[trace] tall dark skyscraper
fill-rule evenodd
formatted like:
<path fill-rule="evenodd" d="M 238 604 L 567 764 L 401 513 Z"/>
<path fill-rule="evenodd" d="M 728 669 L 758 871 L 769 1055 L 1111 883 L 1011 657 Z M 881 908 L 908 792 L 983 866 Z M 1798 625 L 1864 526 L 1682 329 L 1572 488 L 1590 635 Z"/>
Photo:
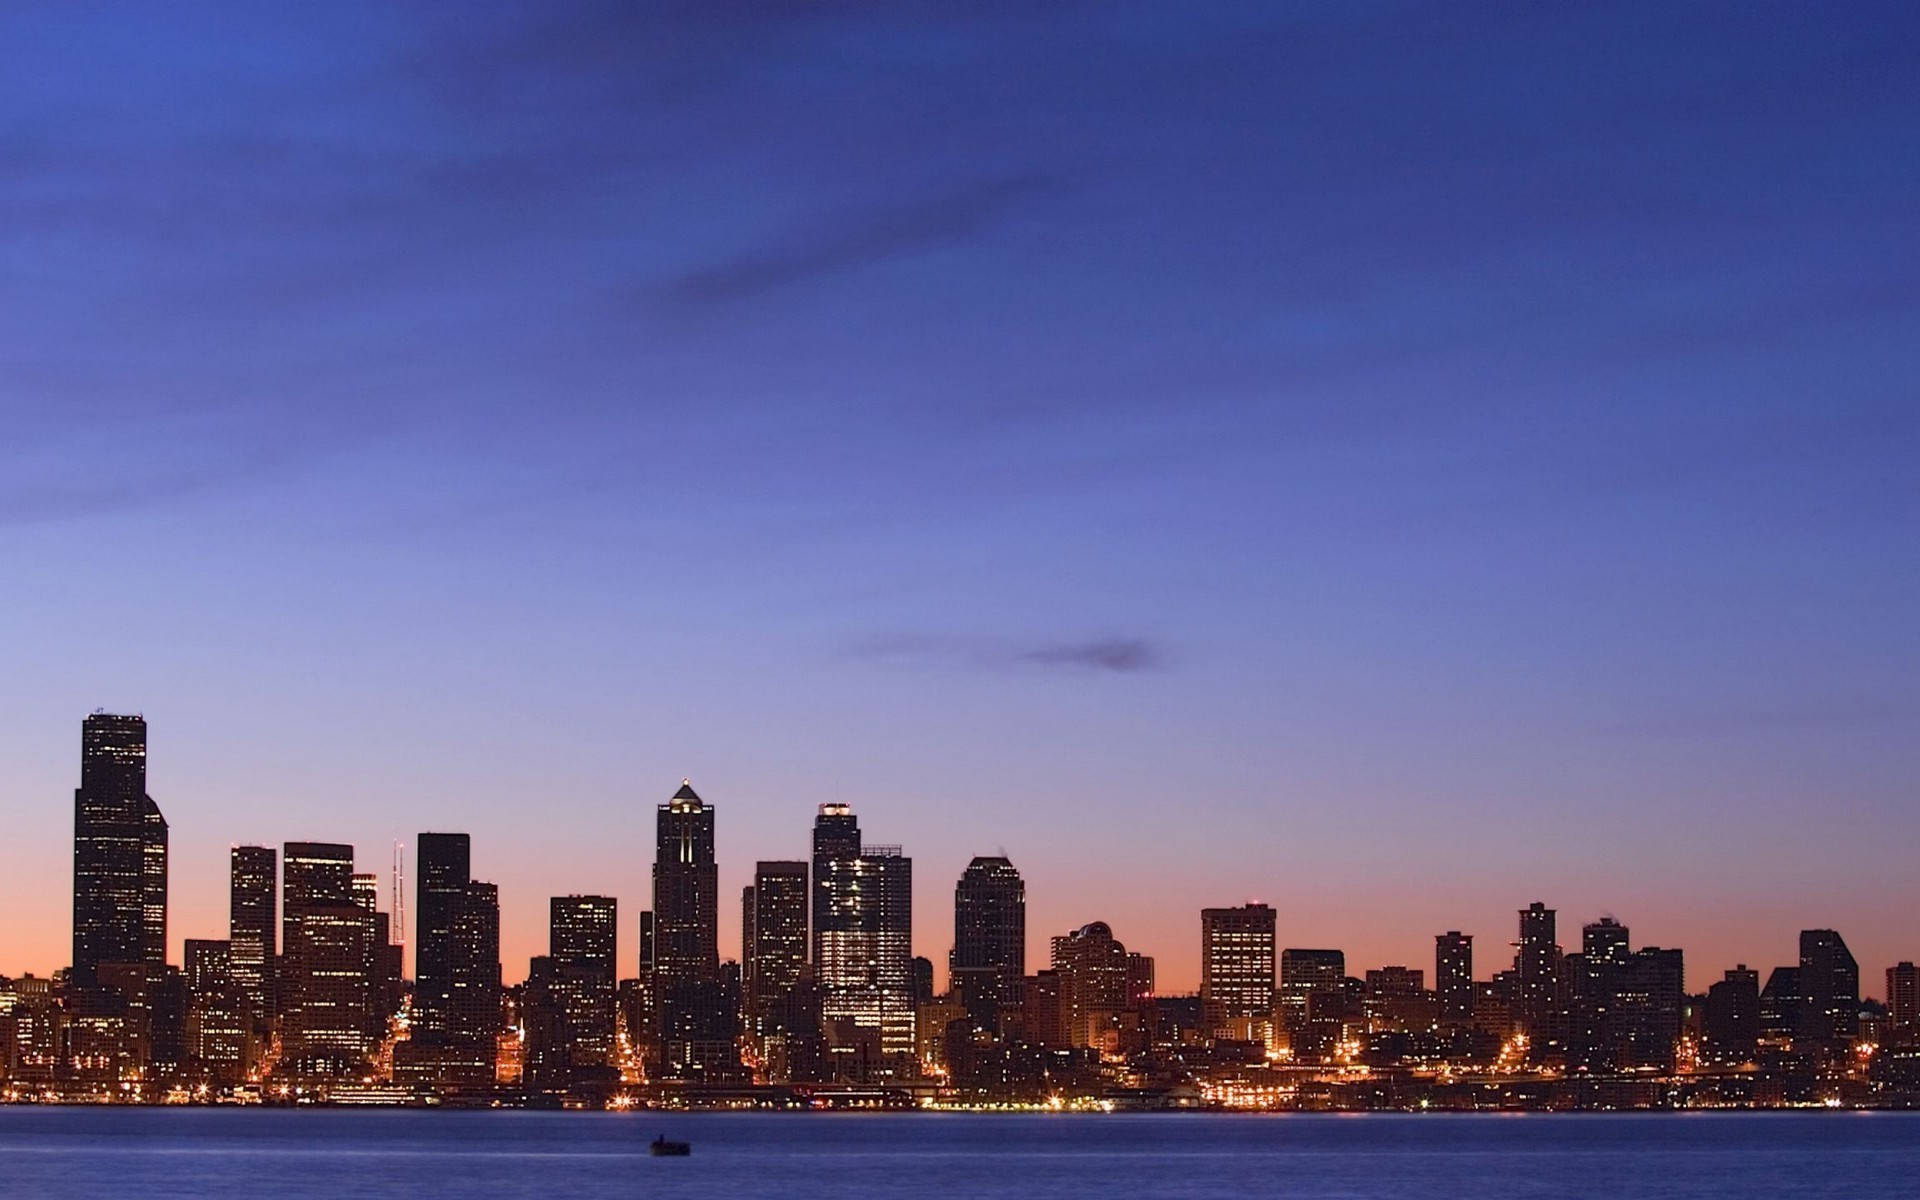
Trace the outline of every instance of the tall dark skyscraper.
<path fill-rule="evenodd" d="M 375 1041 L 372 1033 L 374 992 L 370 966 L 374 960 L 375 920 L 354 896 L 353 847 L 341 844 L 288 842 L 283 848 L 283 952 L 279 979 L 283 1047 L 282 1060 L 292 1074 L 309 1077 L 355 1075 L 364 1069 Z"/>
<path fill-rule="evenodd" d="M 808 960 L 809 927 L 808 920 L 809 865 L 803 861 L 764 861 L 757 863 L 749 910 L 750 922 L 742 964 L 750 1016 L 761 1017 L 769 1007 L 785 998 L 803 980 Z"/>
<path fill-rule="evenodd" d="M 550 899 L 550 954 L 532 961 L 527 988 L 527 1069 L 530 1085 L 537 1090 L 557 1090 L 595 1079 L 610 1083 L 615 1077 L 616 959 L 617 904 L 613 897 L 575 895 Z"/>
<path fill-rule="evenodd" d="M 977 1028 L 993 1029 L 1001 1006 L 1019 1002 L 1019 991 L 1026 972 L 1026 919 L 1024 882 L 1019 872 L 1006 857 L 983 856 L 974 858 L 956 883 L 954 942 L 949 961 L 950 985 L 965 1005 L 969 1016 Z"/>
<path fill-rule="evenodd" d="M 1535 902 L 1519 913 L 1519 938 L 1515 963 L 1517 987 L 1516 1007 L 1521 1027 L 1531 1037 L 1536 1054 L 1542 1049 L 1557 1026 L 1559 990 L 1560 948 L 1557 942 L 1557 913 L 1540 902 Z"/>
<path fill-rule="evenodd" d="M 263 1031 L 272 1018 L 274 1001 L 274 968 L 278 951 L 277 852 L 271 847 L 237 846 L 230 850 L 230 909 L 229 913 L 230 973 L 233 988 L 245 1004 L 254 1030 Z"/>
<path fill-rule="evenodd" d="M 897 846 L 863 845 L 856 818 L 847 804 L 821 804 L 813 835 L 815 972 L 822 991 L 822 1010 L 826 1019 L 878 1031 L 883 1055 L 912 1055 L 915 1045 L 911 925 L 912 863 Z"/>
<path fill-rule="evenodd" d="M 1760 1029 L 1760 989 L 1758 972 L 1741 965 L 1726 971 L 1722 980 L 1709 987 L 1704 1017 L 1705 1056 L 1708 1062 L 1717 1065 L 1739 1065 L 1753 1060 L 1757 1052 Z"/>
<path fill-rule="evenodd" d="M 684 779 L 681 787 L 656 812 L 656 857 L 653 868 L 653 979 L 659 1043 L 666 1073 L 686 1078 L 732 1071 L 738 1064 L 735 1042 L 737 996 L 731 996 L 721 975 L 718 951 L 718 884 L 715 851 L 715 813 Z"/>
<path fill-rule="evenodd" d="M 465 833 L 422 833 L 417 836 L 416 855 L 414 1039 L 422 1044 L 409 1050 L 415 1057 L 430 1058 L 444 1077 L 457 1078 L 464 1087 L 492 1078 L 501 1018 L 501 977 L 498 891 L 495 885 L 471 879 L 471 841 Z"/>
<path fill-rule="evenodd" d="M 1920 1032 L 1920 970 L 1912 961 L 1904 961 L 1886 969 L 1886 1000 L 1888 1011 L 1888 1025 L 1892 1043 L 1899 1046 L 1911 1046 Z"/>
<path fill-rule="evenodd" d="M 157 968 L 165 964 L 166 938 L 168 827 L 160 809 L 146 793 L 146 725 L 143 717 L 96 713 L 83 720 L 81 783 L 75 793 L 72 981 L 81 988 L 94 985 L 103 964 L 143 964 Z"/>
<path fill-rule="evenodd" d="M 1436 936 L 1435 967 L 1435 984 L 1442 1018 L 1457 1022 L 1470 1019 L 1473 1012 L 1473 960 L 1472 937 L 1456 930 Z"/>
<path fill-rule="evenodd" d="M 470 881 L 470 836 L 462 833 L 420 833 L 416 842 L 415 962 L 414 1027 L 429 1034 L 450 1033 L 453 986 L 454 927 L 467 898 Z"/>
<path fill-rule="evenodd" d="M 1848 1054 L 1858 1032 L 1860 1003 L 1858 966 L 1840 933 L 1830 929 L 1804 930 L 1800 936 L 1800 982 L 1804 1008 L 1795 1048 L 1810 1049 L 1830 1061 L 1838 1061 Z"/>
<path fill-rule="evenodd" d="M 1271 1021 L 1275 987 L 1275 946 L 1276 914 L 1270 906 L 1256 903 L 1234 908 L 1202 909 L 1202 972 L 1201 991 L 1203 1023 L 1212 1034 L 1242 1040 L 1264 1040 L 1267 1032 L 1254 1026 Z"/>

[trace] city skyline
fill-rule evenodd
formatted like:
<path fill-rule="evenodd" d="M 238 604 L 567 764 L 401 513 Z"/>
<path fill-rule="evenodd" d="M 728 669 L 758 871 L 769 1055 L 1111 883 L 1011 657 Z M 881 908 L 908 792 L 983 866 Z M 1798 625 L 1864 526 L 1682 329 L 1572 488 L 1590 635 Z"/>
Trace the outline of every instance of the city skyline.
<path fill-rule="evenodd" d="M 218 881 L 225 899 L 221 926 L 181 931 L 170 898 L 179 885 L 178 875 L 167 868 L 165 805 L 159 805 L 149 792 L 137 790 L 145 784 L 148 728 L 143 715 L 118 715 L 99 710 L 84 723 L 83 762 L 91 763 L 105 756 L 111 770 L 117 768 L 115 757 L 125 758 L 118 746 L 138 741 L 138 756 L 131 783 L 115 778 L 123 790 L 134 787 L 148 821 L 158 817 L 162 831 L 160 861 L 161 894 L 165 896 L 156 913 L 152 896 L 155 885 L 148 868 L 140 873 L 140 885 L 147 898 L 144 921 L 148 927 L 174 928 L 167 945 L 181 948 L 178 953 L 168 950 L 164 961 L 178 963 L 186 961 L 186 942 L 213 938 L 224 929 L 235 928 L 242 911 L 241 894 L 233 882 L 241 877 L 243 855 L 264 853 L 268 871 L 282 843 L 263 846 L 235 842 L 223 849 L 228 856 L 227 871 Z M 716 967 L 720 958 L 745 963 L 745 915 L 739 906 L 728 904 L 726 886 L 718 874 L 725 857 L 718 852 L 723 825 L 721 808 L 703 801 L 688 778 L 683 778 L 677 790 L 663 803 L 646 806 L 650 814 L 657 810 L 663 820 L 685 820 L 679 815 L 683 807 L 705 821 L 704 832 L 674 835 L 679 840 L 692 835 L 706 848 L 694 853 L 711 855 L 715 874 L 714 890 L 699 902 L 701 915 L 695 917 L 695 908 L 686 908 L 687 920 L 709 924 L 719 939 L 715 949 L 693 949 L 694 956 L 712 955 Z M 419 889 L 418 904 L 412 907 L 416 930 L 449 929 L 453 913 L 438 911 L 433 904 L 435 871 L 448 879 L 449 895 L 461 896 L 473 876 L 471 834 L 425 831 L 398 840 L 405 849 L 406 877 L 410 887 Z M 1323 944 L 1347 945 L 1335 938 L 1314 938 L 1311 927 L 1300 924 L 1289 930 L 1284 910 L 1277 911 L 1269 902 L 1249 898 L 1237 907 L 1206 905 L 1195 911 L 1193 946 L 1194 976 L 1190 985 L 1178 976 L 1156 975 L 1160 990 L 1166 994 L 1198 993 L 1204 984 L 1206 948 L 1214 921 L 1260 911 L 1267 923 L 1269 954 L 1277 947 Z M 949 885 L 937 878 L 924 885 L 935 894 L 935 913 L 925 913 L 926 904 L 913 900 L 913 907 L 918 915 L 912 926 L 912 953 L 939 964 L 937 977 L 942 987 L 951 986 L 947 964 L 957 946 L 954 904 L 948 899 Z M 659 882 L 653 880 L 654 867 L 648 866 L 644 905 L 636 897 L 623 910 L 628 916 L 610 923 L 615 935 L 614 962 L 630 966 L 639 960 L 638 920 L 641 913 L 654 917 L 660 902 Z M 501 929 L 499 963 L 503 983 L 518 984 L 528 976 L 528 966 L 538 953 L 537 948 L 522 956 L 516 943 L 511 943 L 504 932 L 510 927 L 506 916 L 522 906 L 499 899 L 496 885 L 480 884 L 489 890 L 489 904 L 495 907 L 493 919 Z M 1018 888 L 1025 938 L 1024 950 L 1038 961 L 1045 961 L 1048 947 L 1059 935 L 1046 927 L 1027 925 L 1028 891 L 1033 875 L 1012 868 Z M 824 822 L 838 819 L 849 826 L 856 858 L 862 835 L 857 823 L 861 814 L 845 803 L 829 802 L 818 806 L 812 826 L 815 842 L 812 854 L 816 867 L 821 863 L 820 834 Z M 599 899 L 578 889 L 552 891 L 538 898 L 540 942 L 552 951 L 557 934 L 553 919 L 561 899 Z M 1413 967 L 1416 971 L 1432 969 L 1436 956 L 1430 944 L 1422 952 L 1376 961 L 1363 955 L 1350 955 L 1347 962 L 1354 967 L 1381 968 Z M 312 847 L 324 855 L 337 850 L 345 854 L 349 872 L 363 850 L 357 843 L 284 842 L 290 852 L 294 846 Z M 393 876 L 373 872 L 353 877 L 386 898 L 387 910 L 381 914 L 384 921 L 393 907 Z M 1749 962 L 1773 961 L 1763 953 L 1742 954 L 1722 967 L 1694 960 L 1693 971 L 1708 970 L 1713 977 L 1737 965 L 1744 969 Z M 954 877 L 965 882 L 996 863 L 1007 863 L 1003 856 L 973 856 Z M 788 860 L 758 860 L 747 868 L 746 901 L 751 904 L 752 883 L 763 868 L 799 867 L 805 863 Z M 1514 961 L 1519 968 L 1523 991 L 1527 988 L 1529 954 L 1525 928 L 1529 909 L 1522 909 L 1522 938 L 1513 945 L 1520 950 Z M 1469 950 L 1469 958 L 1477 967 L 1471 978 L 1484 981 L 1505 967 L 1503 958 L 1482 956 L 1476 961 Z M 435 1012 L 433 995 L 446 995 L 447 984 L 422 984 L 414 1003 L 428 1014 Z M 80 875 L 76 875 L 70 902 L 72 945 L 79 947 Z M 418 977 L 414 937 L 408 939 L 404 944 L 403 969 L 410 980 Z M 20 968 L 0 960 L 0 975 L 52 974 L 54 967 Z M 80 850 L 92 842 L 80 836 L 80 827 L 75 826 L 74 859 L 76 873 L 87 859 Z M 946 934 L 945 948 L 936 950 L 924 940 L 924 930 L 930 925 Z M 151 959 L 153 936 L 136 931 L 130 935 Z M 1156 963 L 1180 957 L 1177 943 L 1152 955 Z M 1537 946 L 1530 961 L 1537 962 L 1559 943 L 1550 941 Z M 1800 931 L 1819 923 L 1802 922 L 1779 939 L 1788 941 L 1800 936 Z M 1560 906 L 1534 901 L 1530 911 L 1545 912 L 1550 917 Z M 1615 912 L 1607 910 L 1595 915 L 1592 920 L 1604 926 L 1615 921 Z M 903 848 L 889 845 L 878 848 L 881 855 L 899 855 Z M 1463 930 L 1450 926 L 1446 936 L 1464 932 L 1469 943 L 1475 935 L 1472 929 Z M 430 971 L 430 979 L 443 979 L 448 968 L 439 965 Z M 817 928 L 809 958 L 821 958 Z M 90 765 L 82 774 L 83 780 L 97 779 L 101 773 Z M 1885 958 L 1887 964 L 1906 961 L 1911 955 L 1898 953 Z M 620 903 L 616 892 L 606 892 L 604 899 L 617 907 Z M 664 841 L 654 848 L 657 856 L 666 853 L 668 844 Z M 1636 918 L 1634 926 L 1644 932 L 1647 927 L 1643 918 Z M 295 921 L 290 912 L 286 921 L 289 937 Z M 435 1018 L 427 1016 L 422 1027 L 433 1029 Z M 76 806 L 87 792 L 84 784 L 77 792 Z M 1442 931 L 1432 931 L 1423 937 L 1429 943 Z M 1666 938 L 1667 944 L 1686 945 L 1682 939 Z M 821 902 L 817 893 L 809 907 L 820 908 Z M 1863 951 L 1863 960 L 1872 963 L 1871 951 Z M 267 911 L 271 913 L 272 897 L 266 900 Z M 1535 977 L 1546 967 L 1534 966 Z M 1863 977 L 1878 979 L 1870 970 Z M 1110 927 L 1115 923 L 1094 917 Z M 259 868 L 250 866 L 250 872 L 257 874 Z M 1858 938 L 1852 944 L 1865 947 Z M 663 828 L 657 837 L 667 837 Z M 683 905 L 696 903 L 689 898 Z M 6 951 L 0 941 L 0 954 Z M 95 745 L 105 748 L 96 753 Z M 515 914 L 526 921 L 526 914 Z"/>
<path fill-rule="evenodd" d="M 817 806 L 807 859 L 759 860 L 739 900 L 740 957 L 722 958 L 716 810 L 687 780 L 655 808 L 650 908 L 639 913 L 632 975 L 618 963 L 618 897 L 575 892 L 548 898 L 548 952 L 530 957 L 524 981 L 505 981 L 500 887 L 475 877 L 471 835 L 442 829 L 415 836 L 413 979 L 402 942 L 407 893 L 398 843 L 384 912 L 378 872 L 361 872 L 353 844 L 296 840 L 272 847 L 230 849 L 228 938 L 186 938 L 179 965 L 164 956 L 169 910 L 168 822 L 147 787 L 149 728 L 144 716 L 95 712 L 81 721 L 80 785 L 73 794 L 72 965 L 48 977 L 0 975 L 0 1098 L 7 1102 L 338 1103 L 616 1109 L 639 1107 L 865 1108 L 1423 1108 L 1901 1107 L 1920 1098 L 1920 982 L 1911 959 L 1885 968 L 1886 1002 L 1862 993 L 1860 963 L 1838 929 L 1801 928 L 1796 958 L 1761 975 L 1743 962 L 1702 991 L 1688 991 L 1684 948 L 1651 944 L 1608 915 L 1563 941 L 1558 910 L 1538 900 L 1518 910 L 1512 965 L 1475 973 L 1471 934 L 1435 933 L 1432 972 L 1403 963 L 1357 969 L 1342 948 L 1284 946 L 1273 907 L 1259 902 L 1200 910 L 1201 986 L 1192 994 L 1168 990 L 1151 955 L 1098 919 L 1049 938 L 1048 966 L 1027 970 L 1027 879 L 1006 855 L 975 856 L 954 882 L 948 979 L 914 946 L 913 858 L 899 845 L 874 842 L 845 801 Z"/>
<path fill-rule="evenodd" d="M 1174 989 L 1199 984 L 1199 911 L 1267 902 L 1288 945 L 1343 948 L 1356 966 L 1423 964 L 1435 924 L 1487 939 L 1536 898 L 1582 924 L 1609 913 L 1704 970 L 1796 959 L 1795 930 L 1838 927 L 1869 964 L 1910 958 L 1920 838 L 1919 412 L 1918 7 L 1909 2 L 1610 4 L 983 4 L 922 11 L 867 3 L 25 4 L 0 16 L 0 331 L 0 971 L 52 970 L 68 957 L 72 713 L 147 711 L 173 887 L 166 957 L 222 927 L 228 846 L 351 842 L 383 877 L 392 842 L 430 830 L 470 834 L 472 879 L 498 887 L 509 978 L 548 945 L 547 896 L 615 898 L 623 962 L 649 898 L 653 810 L 684 776 L 719 808 L 716 885 L 726 957 L 755 862 L 800 860 L 817 806 L 843 802 L 913 857 L 914 939 L 943 972 L 951 880 L 977 856 L 1010 857 L 1027 882 L 1029 965 L 1056 935 L 1103 921 Z"/>

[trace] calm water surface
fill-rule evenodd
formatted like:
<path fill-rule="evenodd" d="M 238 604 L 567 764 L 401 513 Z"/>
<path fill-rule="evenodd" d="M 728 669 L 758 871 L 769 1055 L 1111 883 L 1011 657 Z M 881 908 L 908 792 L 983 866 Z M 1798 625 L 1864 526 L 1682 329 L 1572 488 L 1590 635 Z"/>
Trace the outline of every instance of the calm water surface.
<path fill-rule="evenodd" d="M 459 1112 L 31 1108 L 0 1108 L 0 1194 L 7 1197 L 384 1198 L 657 1197 L 674 1200 L 765 1197 L 1285 1197 L 1477 1200 L 1661 1197 L 1760 1199 L 1920 1195 L 1920 1114 L 1404 1115 L 700 1115 Z M 652 1159 L 645 1144 L 658 1132 L 695 1144 L 689 1159 Z"/>

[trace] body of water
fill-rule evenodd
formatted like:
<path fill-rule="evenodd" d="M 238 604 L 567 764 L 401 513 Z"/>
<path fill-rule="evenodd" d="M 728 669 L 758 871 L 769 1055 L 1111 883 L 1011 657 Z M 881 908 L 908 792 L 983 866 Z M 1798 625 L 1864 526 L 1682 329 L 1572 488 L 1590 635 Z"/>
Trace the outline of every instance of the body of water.
<path fill-rule="evenodd" d="M 1287 1115 L 635 1114 L 0 1107 L 0 1196 L 57 1198 L 395 1198 L 658 1197 L 668 1200 L 839 1197 L 1290 1197 L 1443 1200 L 1563 1200 L 1671 1197 L 1692 1200 L 1896 1196 L 1920 1185 L 1920 1114 L 1800 1113 L 1584 1115 Z M 687 1159 L 651 1158 L 647 1144 L 657 1133 L 694 1143 Z"/>

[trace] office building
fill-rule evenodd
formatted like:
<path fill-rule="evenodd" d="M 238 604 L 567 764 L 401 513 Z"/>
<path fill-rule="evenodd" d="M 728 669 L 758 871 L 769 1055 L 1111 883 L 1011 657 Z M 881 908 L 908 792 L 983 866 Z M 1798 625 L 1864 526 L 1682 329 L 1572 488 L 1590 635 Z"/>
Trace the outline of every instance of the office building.
<path fill-rule="evenodd" d="M 1708 988 L 1703 1025 L 1704 1058 L 1711 1064 L 1721 1066 L 1736 1066 L 1755 1061 L 1761 1029 L 1759 973 L 1742 964 L 1725 972 L 1722 980 Z"/>
<path fill-rule="evenodd" d="M 1858 1029 L 1860 1005 L 1858 966 L 1841 935 L 1832 929 L 1804 930 L 1800 936 L 1800 982 L 1803 1000 L 1803 1017 L 1795 1048 L 1812 1052 L 1829 1063 L 1844 1061 L 1850 1054 Z"/>
<path fill-rule="evenodd" d="M 715 853 L 715 813 L 684 779 L 681 787 L 656 811 L 656 852 L 652 883 L 652 980 L 662 1067 L 666 1075 L 685 1078 L 714 1078 L 731 1076 L 739 1065 L 735 1044 L 737 997 L 729 994 L 718 957 L 718 889 Z"/>
<path fill-rule="evenodd" d="M 229 918 L 230 972 L 234 988 L 245 1003 L 253 1030 L 264 1037 L 274 1014 L 274 970 L 278 952 L 278 862 L 276 849 L 260 846 L 234 846 L 230 852 L 230 895 Z"/>
<path fill-rule="evenodd" d="M 353 847 L 343 844 L 290 842 L 282 847 L 283 903 L 281 982 L 282 1072 L 304 1077 L 358 1076 L 366 1071 L 376 1041 L 371 1035 L 374 1005 L 373 982 L 369 967 L 374 955 L 375 920 L 355 899 L 353 887 Z"/>
<path fill-rule="evenodd" d="M 1025 977 L 1026 912 L 1024 880 L 1006 856 L 974 857 L 956 884 L 954 941 L 949 962 L 949 983 L 976 1028 L 994 1030 L 1001 1007 L 1021 1002 L 1020 986 Z"/>
<path fill-rule="evenodd" d="M 1435 967 L 1435 984 L 1443 1020 L 1459 1023 L 1470 1020 L 1473 1013 L 1474 986 L 1472 937 L 1456 930 L 1436 936 Z"/>
<path fill-rule="evenodd" d="M 76 789 L 74 808 L 74 873 L 71 984 L 82 989 L 96 985 L 102 964 L 143 964 L 157 969 L 165 964 L 166 938 L 168 826 L 159 808 L 146 792 L 147 727 L 143 717 L 95 713 L 84 719 L 80 786 Z"/>
<path fill-rule="evenodd" d="M 1201 988 L 1203 1023 L 1211 1036 L 1236 1040 L 1267 1040 L 1273 1012 L 1275 985 L 1275 943 L 1276 913 L 1266 904 L 1254 903 L 1242 907 L 1202 909 Z"/>
<path fill-rule="evenodd" d="M 822 804 L 813 830 L 813 933 L 816 979 L 821 989 L 823 1018 L 832 1026 L 843 1026 L 838 1036 L 849 1039 L 862 1030 L 877 1034 L 880 1055 L 911 1057 L 915 1051 L 913 958 L 911 938 L 912 863 L 897 846 L 864 845 L 852 808 L 843 804 Z"/>
<path fill-rule="evenodd" d="M 1911 961 L 1903 961 L 1886 970 L 1886 1000 L 1888 1011 L 1887 1027 L 1893 1044 L 1900 1046 L 1910 1046 L 1920 1039 L 1920 969 Z"/>

